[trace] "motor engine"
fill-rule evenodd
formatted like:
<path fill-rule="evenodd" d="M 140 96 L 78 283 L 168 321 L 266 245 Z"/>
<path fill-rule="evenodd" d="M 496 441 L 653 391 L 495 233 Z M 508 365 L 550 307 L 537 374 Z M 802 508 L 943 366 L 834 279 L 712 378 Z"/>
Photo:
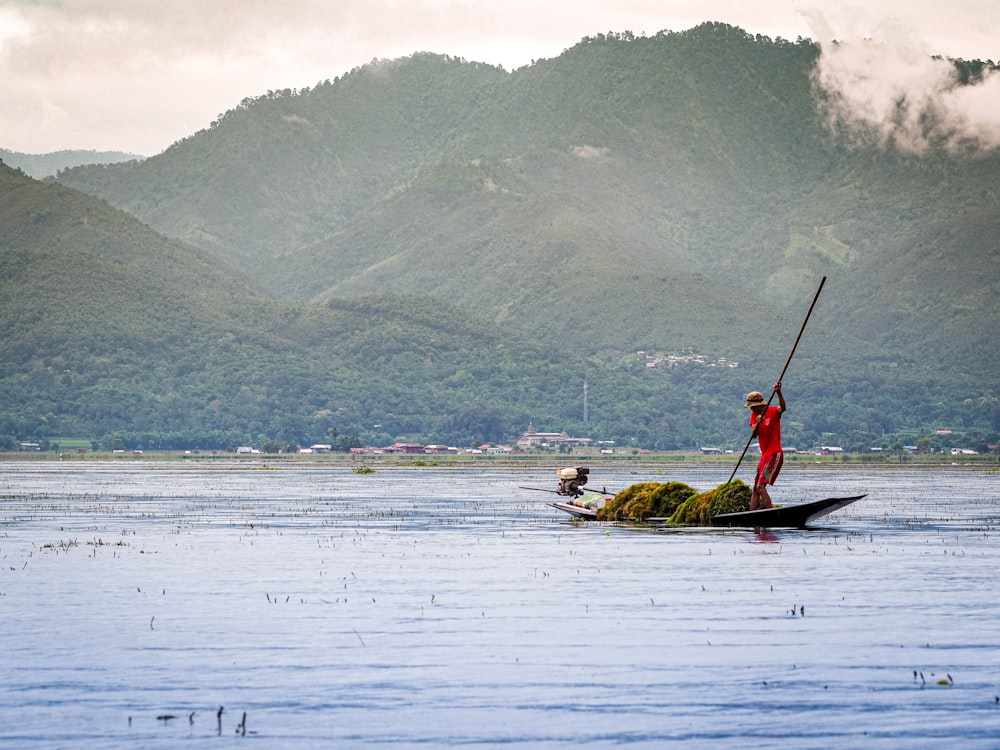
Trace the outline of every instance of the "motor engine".
<path fill-rule="evenodd" d="M 584 492 L 582 488 L 587 483 L 589 471 L 588 467 L 570 467 L 557 470 L 557 474 L 559 478 L 557 494 L 574 498 L 582 496 Z"/>

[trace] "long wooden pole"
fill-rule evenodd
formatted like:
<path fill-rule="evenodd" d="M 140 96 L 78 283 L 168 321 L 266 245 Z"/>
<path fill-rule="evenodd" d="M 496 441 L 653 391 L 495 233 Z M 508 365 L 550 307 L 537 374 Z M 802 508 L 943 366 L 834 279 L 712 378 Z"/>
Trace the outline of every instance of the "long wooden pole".
<path fill-rule="evenodd" d="M 823 276 L 821 281 L 810 306 L 788 357 L 777 381 L 782 381 L 796 350 L 803 333 L 825 283 L 827 277 Z M 732 481 L 748 449 L 753 439 L 754 434 L 751 430 L 751 434 L 727 483 Z M 765 412 L 770 405 L 776 391 L 772 389 L 770 396 L 765 406 Z"/>

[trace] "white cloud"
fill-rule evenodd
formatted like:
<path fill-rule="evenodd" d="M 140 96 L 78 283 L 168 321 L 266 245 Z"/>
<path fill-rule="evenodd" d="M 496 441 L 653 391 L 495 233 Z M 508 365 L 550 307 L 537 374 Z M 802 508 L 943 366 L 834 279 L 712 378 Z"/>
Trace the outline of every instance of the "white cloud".
<path fill-rule="evenodd" d="M 884 19 L 862 31 L 858 30 L 863 14 L 832 20 L 823 14 L 813 13 L 810 19 L 820 31 L 822 53 L 813 76 L 815 84 L 824 94 L 832 128 L 850 137 L 876 140 L 881 146 L 891 146 L 907 152 L 922 153 L 935 144 L 957 153 L 994 149 L 1000 145 L 1000 75 L 988 73 L 982 82 L 971 86 L 960 86 L 953 63 L 935 54 L 933 46 L 909 26 L 895 19 Z"/>

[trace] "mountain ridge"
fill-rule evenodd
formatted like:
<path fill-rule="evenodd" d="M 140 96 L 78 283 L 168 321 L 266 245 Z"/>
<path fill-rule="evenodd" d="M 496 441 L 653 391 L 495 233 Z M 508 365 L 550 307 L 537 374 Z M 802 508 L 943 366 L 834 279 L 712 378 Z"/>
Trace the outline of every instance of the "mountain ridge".
<path fill-rule="evenodd" d="M 293 326 L 304 338 L 285 341 L 271 316 L 321 321 L 335 310 L 359 324 L 376 309 L 397 308 L 387 330 L 428 337 L 428 326 L 413 319 L 415 300 L 440 310 L 454 336 L 443 357 L 420 358 L 421 340 L 384 339 L 406 355 L 364 359 L 362 345 L 350 347 L 351 377 L 374 391 L 404 390 L 421 409 L 397 431 L 444 439 L 449 387 L 464 395 L 453 411 L 476 414 L 476 379 L 491 384 L 491 403 L 507 403 L 511 433 L 542 413 L 577 432 L 599 429 L 622 441 L 664 447 L 723 441 L 750 380 L 758 390 L 779 372 L 793 334 L 821 275 L 830 277 L 787 385 L 799 382 L 795 436 L 835 433 L 866 441 L 909 425 L 998 430 L 996 352 L 991 343 L 997 308 L 995 155 L 975 160 L 936 152 L 921 156 L 848 145 L 826 130 L 809 78 L 819 50 L 809 42 L 775 42 L 717 23 L 643 39 L 610 35 L 586 39 L 558 57 L 511 72 L 427 53 L 365 67 L 309 90 L 276 92 L 246 100 L 211 126 L 142 163 L 65 169 L 58 182 L 98 196 L 171 238 L 191 243 L 221 268 L 238 268 L 259 297 L 253 316 L 265 337 L 316 372 L 347 351 Z M 736 371 L 648 371 L 637 353 L 697 352 L 741 363 Z M 455 327 L 464 318 L 477 321 L 527 357 L 520 362 L 477 347 Z M 460 350 L 524 381 L 509 393 L 492 372 L 456 364 Z M 387 423 L 384 407 L 368 413 L 343 406 L 346 424 Z M 585 377 L 591 385 L 593 424 L 580 423 L 579 390 Z M 305 407 L 274 398 L 271 383 L 254 397 L 301 415 Z M 384 336 L 364 323 L 366 345 L 379 349 Z M 255 348 L 265 346 L 242 326 L 226 323 Z M 272 419 L 267 430 L 290 439 L 296 432 Z M 337 323 L 331 335 L 350 343 L 354 334 Z M 332 392 L 349 392 L 325 375 L 317 380 Z M 312 403 L 325 401 L 294 375 Z M 355 388 L 353 399 L 373 405 L 373 399 Z M 436 371 L 439 362 L 451 362 L 457 373 Z M 547 386 L 528 376 L 535 363 Z M 534 394 L 527 406 L 514 391 Z"/>
<path fill-rule="evenodd" d="M 514 326 L 510 310 L 548 293 L 569 304 L 558 283 L 587 288 L 587 277 L 609 278 L 628 267 L 636 274 L 699 274 L 716 287 L 711 294 L 729 319 L 742 314 L 742 299 L 750 294 L 775 307 L 763 321 L 807 295 L 819 275 L 845 276 L 848 296 L 835 302 L 837 321 L 871 332 L 869 343 L 887 344 L 898 321 L 874 309 L 863 327 L 856 312 L 868 300 L 848 292 L 863 285 L 865 273 L 961 210 L 980 218 L 992 209 L 982 190 L 1000 161 L 995 155 L 976 162 L 934 154 L 919 159 L 903 154 L 847 147 L 829 132 L 816 100 L 811 71 L 820 51 L 809 41 L 772 41 L 723 24 L 704 24 L 689 31 L 645 37 L 612 34 L 586 38 L 560 55 L 511 72 L 428 53 L 367 66 L 303 92 L 274 92 L 245 103 L 158 157 L 121 169 L 122 178 L 90 185 L 91 190 L 168 234 L 210 249 L 244 269 L 274 294 L 295 300 L 399 291 L 461 299 Z M 567 320 L 550 328 L 553 337 L 572 334 L 595 341 L 592 353 L 620 344 L 640 310 L 626 307 L 587 331 Z M 465 268 L 493 264 L 501 270 L 521 250 L 518 262 L 533 272 L 506 278 L 501 296 L 485 280 L 495 275 L 484 268 L 455 284 L 449 280 Z M 973 335 L 952 324 L 925 333 L 951 357 L 955 338 Z M 998 364 L 986 346 L 971 344 L 971 368 L 985 376 Z M 86 190 L 91 168 L 63 174 L 62 182 Z M 970 297 L 981 297 L 997 280 L 988 273 Z M 623 283 L 608 296 L 639 302 Z M 985 328 L 997 321 L 995 312 L 981 308 Z M 996 248 L 979 243 L 976 254 L 989 256 Z M 164 198 L 153 198 L 178 169 Z M 717 335 L 695 326 L 692 338 Z M 568 282 L 574 267 L 585 279 Z M 649 344 L 636 337 L 627 348 Z M 915 303 L 890 301 L 890 309 Z M 675 309 L 663 318 L 685 317 Z M 249 144 L 261 154 L 251 160 Z"/>
<path fill-rule="evenodd" d="M 9 166 L 20 169 L 30 176 L 39 179 L 56 175 L 60 170 L 84 165 L 107 164 L 141 160 L 146 157 L 138 154 L 116 151 L 74 150 L 63 150 L 39 154 L 31 154 L 0 148 L 0 161 Z"/>

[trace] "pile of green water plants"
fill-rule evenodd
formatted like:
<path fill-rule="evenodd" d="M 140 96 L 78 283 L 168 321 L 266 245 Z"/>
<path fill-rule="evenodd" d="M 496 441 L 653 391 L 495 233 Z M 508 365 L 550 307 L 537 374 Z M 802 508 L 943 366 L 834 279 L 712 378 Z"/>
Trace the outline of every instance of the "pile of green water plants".
<path fill-rule="evenodd" d="M 752 489 L 739 479 L 721 485 L 710 491 L 693 496 L 680 505 L 670 518 L 670 523 L 678 525 L 699 526 L 708 526 L 712 517 L 720 514 L 749 511 Z"/>
<path fill-rule="evenodd" d="M 749 510 L 751 489 L 738 478 L 701 494 L 684 483 L 675 481 L 663 483 L 653 482 L 637 483 L 620 492 L 598 512 L 598 520 L 640 522 L 653 518 L 668 518 L 670 524 L 686 526 L 707 526 L 715 515 Z"/>
<path fill-rule="evenodd" d="M 619 493 L 598 512 L 598 519 L 605 521 L 643 521 L 649 518 L 663 518 L 672 516 L 681 504 L 697 494 L 696 490 L 681 482 L 674 481 L 665 483 L 645 482 L 634 484 Z"/>

